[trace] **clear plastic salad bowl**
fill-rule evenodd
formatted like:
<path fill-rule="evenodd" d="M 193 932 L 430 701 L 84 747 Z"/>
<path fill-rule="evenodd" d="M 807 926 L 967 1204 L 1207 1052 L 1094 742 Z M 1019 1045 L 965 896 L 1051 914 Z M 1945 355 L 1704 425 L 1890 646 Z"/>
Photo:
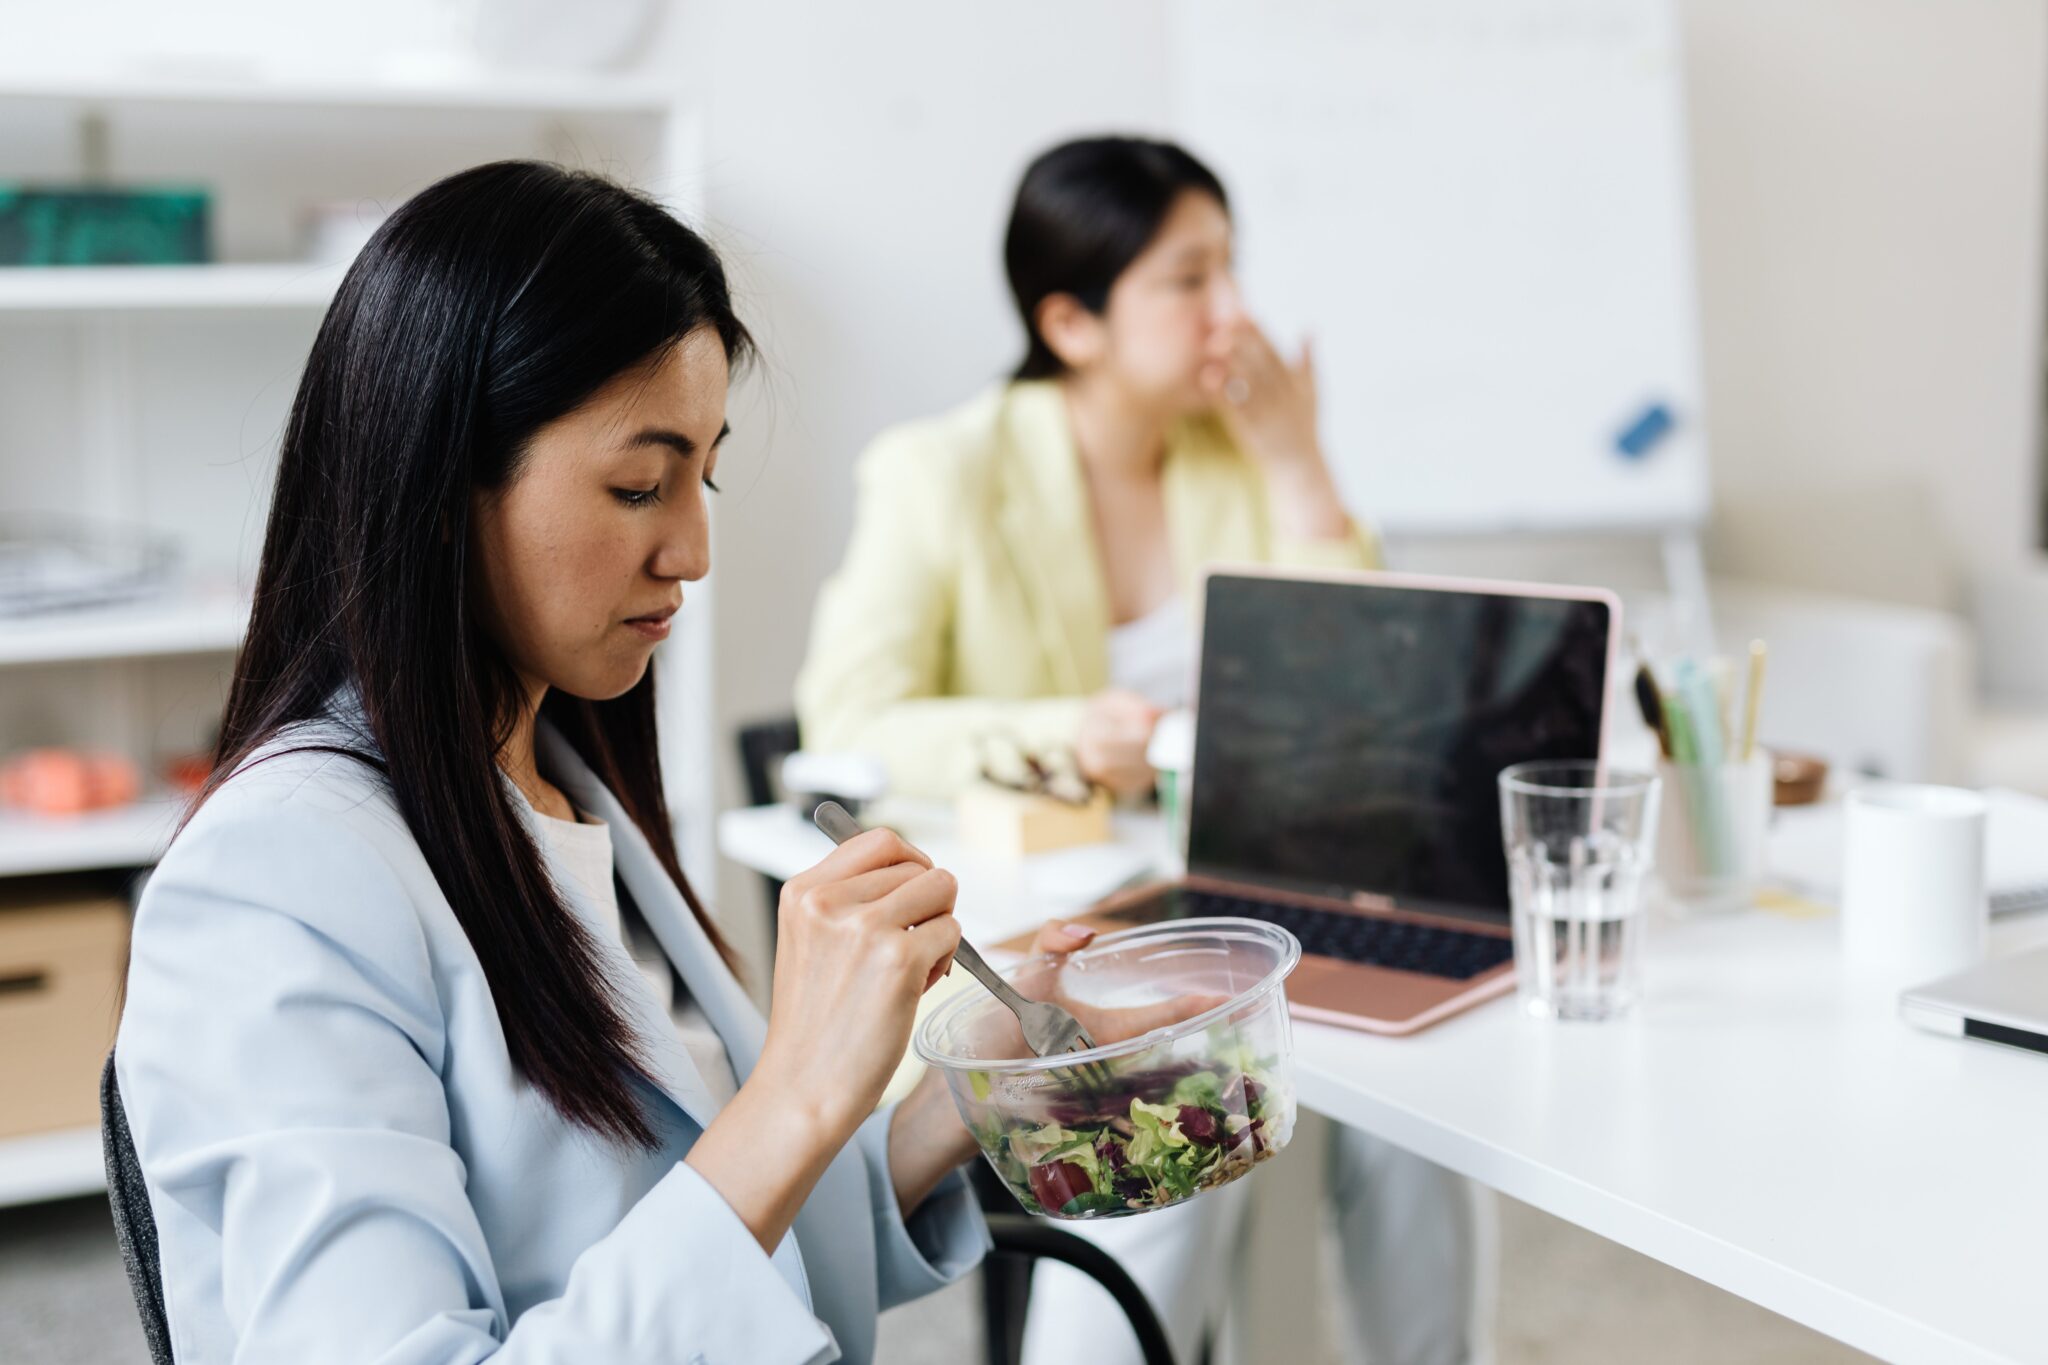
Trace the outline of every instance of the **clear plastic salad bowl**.
<path fill-rule="evenodd" d="M 917 1054 L 946 1075 L 954 1100 L 989 1162 L 1026 1210 L 1066 1219 L 1117 1217 L 1168 1207 L 1231 1182 L 1286 1147 L 1296 1119 L 1290 1024 L 1282 983 L 1300 959 L 1300 944 L 1284 929 L 1245 918 L 1175 920 L 1107 934 L 1072 956 L 1031 958 L 1003 974 L 1027 999 L 1055 1001 L 1074 1012 L 1100 1047 L 1052 1058 L 1031 1056 L 1013 1015 L 983 989 L 966 990 L 928 1015 L 914 1037 Z"/>

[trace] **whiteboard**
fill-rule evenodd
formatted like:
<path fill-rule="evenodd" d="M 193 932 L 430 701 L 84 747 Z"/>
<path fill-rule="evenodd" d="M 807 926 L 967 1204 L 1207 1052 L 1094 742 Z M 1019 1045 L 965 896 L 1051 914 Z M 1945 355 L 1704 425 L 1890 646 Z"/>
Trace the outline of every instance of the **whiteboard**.
<path fill-rule="evenodd" d="M 1220 175 L 1230 193 L 1247 304 L 1282 346 L 1312 337 L 1321 389 L 1323 442 L 1351 509 L 1393 532 L 1684 528 L 1704 522 L 1708 501 L 1677 21 L 1664 0 L 1186 0 L 1172 11 L 1173 108 L 1177 134 Z"/>

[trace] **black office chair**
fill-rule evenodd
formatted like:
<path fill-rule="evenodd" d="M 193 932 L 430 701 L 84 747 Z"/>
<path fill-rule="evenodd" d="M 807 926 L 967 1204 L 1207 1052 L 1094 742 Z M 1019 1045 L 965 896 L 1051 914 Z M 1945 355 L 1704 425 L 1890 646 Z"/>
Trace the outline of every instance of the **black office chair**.
<path fill-rule="evenodd" d="M 115 1231 L 153 1365 L 172 1365 L 173 1359 L 163 1298 L 159 1244 L 148 1194 L 119 1093 L 114 1057 L 110 1050 L 100 1081 L 103 1152 L 110 1205 Z"/>
<path fill-rule="evenodd" d="M 748 801 L 753 806 L 772 804 L 786 798 L 776 774 L 780 760 L 801 747 L 798 723 L 794 717 L 782 717 L 741 726 L 736 735 Z M 769 943 L 774 943 L 782 884 L 780 880 L 763 874 L 769 918 Z"/>
<path fill-rule="evenodd" d="M 982 1269 L 985 1277 L 1001 1271 L 1004 1262 L 1021 1263 L 1027 1289 L 1031 1261 L 1041 1259 L 1059 1260 L 1090 1276 L 1109 1292 L 1132 1325 L 1145 1365 L 1175 1365 L 1170 1345 L 1152 1307 L 1118 1261 L 1092 1243 L 1047 1223 L 1019 1213 L 987 1215 L 994 1246 Z M 1023 1316 L 1020 1310 L 1009 1322 L 987 1325 L 991 1365 L 1014 1365 L 1021 1360 Z"/>
<path fill-rule="evenodd" d="M 986 1175 L 1003 1202 L 1004 1210 L 987 1215 L 994 1249 L 984 1270 L 985 1284 L 999 1281 L 1014 1286 L 1015 1298 L 1004 1298 L 1002 1314 L 991 1311 L 986 1319 L 991 1365 L 1016 1365 L 1020 1361 L 1024 1304 L 1029 1288 L 1030 1261 L 1041 1258 L 1060 1260 L 1091 1276 L 1111 1294 L 1133 1325 L 1146 1365 L 1175 1365 L 1162 1327 L 1142 1292 L 1112 1257 L 1081 1238 L 1017 1212 L 1015 1202 L 979 1160 L 975 1171 Z M 110 1204 L 117 1237 L 153 1365 L 173 1365 L 163 1294 L 159 1245 L 148 1193 L 120 1097 L 113 1053 L 109 1053 L 100 1082 L 103 1148 Z M 994 1302 L 985 1289 L 985 1310 Z"/>

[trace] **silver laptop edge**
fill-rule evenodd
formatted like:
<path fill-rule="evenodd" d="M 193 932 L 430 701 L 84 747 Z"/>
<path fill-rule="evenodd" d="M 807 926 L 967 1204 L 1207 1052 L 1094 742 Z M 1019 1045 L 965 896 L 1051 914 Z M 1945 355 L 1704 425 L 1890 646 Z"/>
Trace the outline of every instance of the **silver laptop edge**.
<path fill-rule="evenodd" d="M 1902 992 L 1899 1003 L 1901 1017 L 1917 1027 L 1946 1036 L 1975 1038 L 2048 1054 L 2048 946 L 2006 957 Z"/>

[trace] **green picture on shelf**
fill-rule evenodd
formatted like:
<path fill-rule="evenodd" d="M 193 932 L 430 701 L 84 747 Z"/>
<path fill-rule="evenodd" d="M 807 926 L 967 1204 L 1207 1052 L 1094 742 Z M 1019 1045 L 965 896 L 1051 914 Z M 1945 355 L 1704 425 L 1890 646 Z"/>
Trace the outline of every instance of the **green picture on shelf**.
<path fill-rule="evenodd" d="M 143 189 L 38 186 L 0 183 L 0 266 L 85 266 L 203 264 L 209 260 L 210 195 L 205 190 L 171 187 Z"/>

